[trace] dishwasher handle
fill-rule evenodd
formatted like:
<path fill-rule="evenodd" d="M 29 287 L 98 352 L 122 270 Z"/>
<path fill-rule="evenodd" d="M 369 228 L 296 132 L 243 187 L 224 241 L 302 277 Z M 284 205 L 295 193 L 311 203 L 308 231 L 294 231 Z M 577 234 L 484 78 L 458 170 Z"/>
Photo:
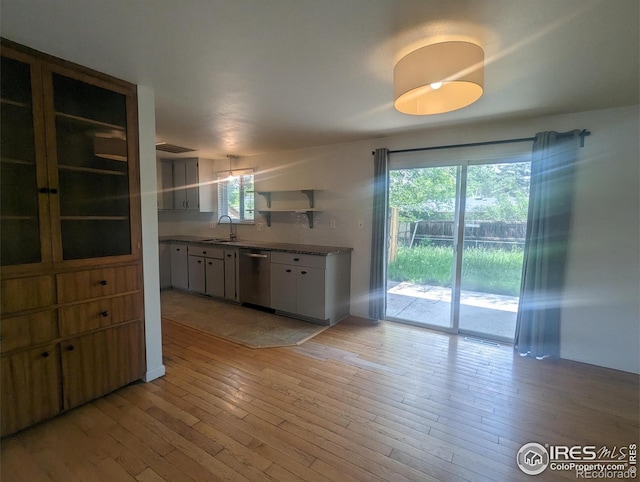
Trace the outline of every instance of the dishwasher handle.
<path fill-rule="evenodd" d="M 266 254 L 247 253 L 244 253 L 244 257 L 245 256 L 253 258 L 267 258 L 270 257 Z"/>

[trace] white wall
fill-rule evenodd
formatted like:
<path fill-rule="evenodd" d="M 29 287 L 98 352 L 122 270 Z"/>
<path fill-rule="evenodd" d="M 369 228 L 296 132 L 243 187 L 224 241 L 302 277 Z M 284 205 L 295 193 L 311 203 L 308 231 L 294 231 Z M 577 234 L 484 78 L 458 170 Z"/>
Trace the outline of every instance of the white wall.
<path fill-rule="evenodd" d="M 639 267 L 639 205 L 639 133 L 638 112 L 636 108 L 601 111 L 598 116 L 588 120 L 588 126 L 592 131 L 592 136 L 586 139 L 586 148 L 582 150 L 576 183 L 575 209 L 561 328 L 561 357 L 599 365 L 639 373 L 640 308 Z"/>
<path fill-rule="evenodd" d="M 165 374 L 165 368 L 162 361 L 162 340 L 161 331 L 158 240 L 158 234 L 156 185 L 155 132 L 155 117 L 154 94 L 152 89 L 138 85 L 138 96 L 139 144 L 141 200 L 143 269 L 144 285 L 145 327 L 146 351 L 146 371 L 144 381 L 150 381 Z"/>
<path fill-rule="evenodd" d="M 323 188 L 317 197 L 317 206 L 327 211 L 319 215 L 315 228 L 309 229 L 302 215 L 276 215 L 271 227 L 259 233 L 255 226 L 239 226 L 239 238 L 353 247 L 352 276 L 352 315 L 366 317 L 368 312 L 369 262 L 371 235 L 371 204 L 373 165 L 372 150 L 379 147 L 398 149 L 524 137 L 531 137 L 538 131 L 583 128 L 591 130 L 592 135 L 586 139 L 586 147 L 580 151 L 574 221 L 567 277 L 566 297 L 563 310 L 561 352 L 564 358 L 640 373 L 639 354 L 640 344 L 638 294 L 639 232 L 638 209 L 638 106 L 567 115 L 424 131 L 408 134 L 343 144 L 269 154 L 240 159 L 234 167 L 256 167 L 258 189 Z M 226 235 L 223 226 L 211 231 L 209 224 L 216 214 L 182 214 L 160 213 L 159 234 Z M 228 170 L 228 160 L 220 161 L 220 170 Z M 329 228 L 331 218 L 336 220 L 336 229 Z M 358 220 L 364 221 L 364 229 L 358 229 Z"/>

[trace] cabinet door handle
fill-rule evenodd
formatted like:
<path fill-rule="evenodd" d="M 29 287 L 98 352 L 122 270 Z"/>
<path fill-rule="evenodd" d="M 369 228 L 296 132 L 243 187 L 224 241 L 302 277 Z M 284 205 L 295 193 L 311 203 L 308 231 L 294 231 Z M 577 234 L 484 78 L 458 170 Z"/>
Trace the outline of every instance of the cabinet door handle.
<path fill-rule="evenodd" d="M 51 354 L 47 351 L 44 352 L 40 355 L 44 358 L 48 358 L 50 355 Z"/>
<path fill-rule="evenodd" d="M 204 256 L 205 255 L 208 253 L 205 251 L 202 252 Z"/>
<path fill-rule="evenodd" d="M 207 263 L 210 265 L 214 264 L 210 261 L 210 262 Z"/>
<path fill-rule="evenodd" d="M 185 209 L 186 207 L 186 201 L 183 201 L 182 205 Z"/>
<path fill-rule="evenodd" d="M 69 351 L 74 351 L 75 347 L 72 345 L 68 345 L 70 346 L 67 346 L 66 350 Z"/>
<path fill-rule="evenodd" d="M 230 258 L 233 256 L 230 254 L 228 254 L 225 256 Z"/>
<path fill-rule="evenodd" d="M 302 276 L 303 275 L 307 274 L 307 272 L 305 271 L 301 271 Z"/>
<path fill-rule="evenodd" d="M 53 188 L 49 190 L 49 193 L 52 194 L 57 194 L 58 192 L 59 191 L 55 188 Z"/>
<path fill-rule="evenodd" d="M 197 263 L 200 264 L 203 262 L 201 260 L 197 260 Z"/>
<path fill-rule="evenodd" d="M 49 189 L 45 187 L 39 189 L 39 192 L 43 194 L 47 194 L 49 191 Z"/>
<path fill-rule="evenodd" d="M 180 248 L 176 248 L 176 251 L 180 251 L 181 249 Z"/>
<path fill-rule="evenodd" d="M 107 317 L 109 316 L 109 312 L 105 310 L 100 313 L 101 316 L 106 318 Z"/>
<path fill-rule="evenodd" d="M 98 283 L 100 283 L 100 285 L 105 286 L 108 284 L 108 280 L 102 280 Z"/>

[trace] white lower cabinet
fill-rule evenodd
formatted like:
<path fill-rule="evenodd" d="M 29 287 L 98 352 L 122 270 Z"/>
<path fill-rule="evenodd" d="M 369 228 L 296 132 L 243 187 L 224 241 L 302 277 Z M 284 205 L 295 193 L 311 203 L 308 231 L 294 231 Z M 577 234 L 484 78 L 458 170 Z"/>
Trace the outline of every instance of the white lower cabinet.
<path fill-rule="evenodd" d="M 272 309 L 301 316 L 321 320 L 327 320 L 325 289 L 325 269 L 287 265 L 272 263 L 271 279 L 272 283 Z"/>
<path fill-rule="evenodd" d="M 169 248 L 170 254 L 170 270 L 171 276 L 170 287 L 234 301 L 238 300 L 237 291 L 237 248 L 225 248 L 218 246 L 210 246 L 179 244 L 170 244 Z"/>
<path fill-rule="evenodd" d="M 206 294 L 212 296 L 221 298 L 225 296 L 225 283 L 224 260 L 215 258 L 205 258 L 205 264 Z"/>
<path fill-rule="evenodd" d="M 238 301 L 238 282 L 237 275 L 238 249 L 234 248 L 224 249 L 224 298 L 233 301 Z"/>
<path fill-rule="evenodd" d="M 326 294 L 326 270 L 312 267 L 301 267 L 297 269 L 297 314 L 306 317 L 314 318 L 323 320 L 329 318 Z"/>
<path fill-rule="evenodd" d="M 348 316 L 350 309 L 350 287 L 351 255 L 349 251 L 324 255 L 298 254 L 294 252 L 271 251 L 271 308 L 282 314 L 318 323 L 331 325 Z M 174 288 L 238 302 L 238 248 L 232 247 L 172 243 L 168 245 L 170 266 L 170 286 Z"/>
<path fill-rule="evenodd" d="M 326 256 L 299 254 L 292 252 L 271 252 L 271 307 L 280 312 L 323 324 L 334 324 L 349 315 L 350 289 L 350 253 L 331 254 Z"/>
<path fill-rule="evenodd" d="M 280 264 L 271 262 L 271 308 L 281 312 L 293 313 L 297 313 L 297 268 L 290 265 Z"/>
<path fill-rule="evenodd" d="M 188 255 L 189 287 L 189 291 L 200 293 L 205 293 L 205 258 L 201 256 Z"/>
<path fill-rule="evenodd" d="M 192 291 L 205 294 L 212 296 L 234 300 L 235 298 L 235 264 L 227 262 L 227 254 L 231 253 L 232 260 L 235 261 L 234 250 L 215 246 L 208 246 L 192 245 L 188 247 L 189 257 L 189 291 Z M 226 288 L 229 283 L 233 283 L 233 290 Z M 229 296 L 226 295 L 229 290 Z"/>
<path fill-rule="evenodd" d="M 163 289 L 169 288 L 172 286 L 171 281 L 171 246 L 164 243 L 159 243 L 159 266 L 160 284 L 160 288 Z"/>
<path fill-rule="evenodd" d="M 178 289 L 187 290 L 189 289 L 188 249 L 187 245 L 177 244 L 171 244 L 170 247 L 171 286 Z"/>

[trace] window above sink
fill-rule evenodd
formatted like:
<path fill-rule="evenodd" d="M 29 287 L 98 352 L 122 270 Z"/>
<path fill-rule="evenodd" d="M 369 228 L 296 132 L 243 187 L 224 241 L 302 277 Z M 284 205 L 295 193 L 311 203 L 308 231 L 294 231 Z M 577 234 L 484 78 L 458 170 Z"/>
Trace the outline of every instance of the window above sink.
<path fill-rule="evenodd" d="M 254 169 L 240 169 L 236 170 L 222 171 L 217 172 L 218 200 L 218 216 L 230 216 L 234 223 L 249 224 L 253 224 L 255 217 L 254 178 Z"/>

